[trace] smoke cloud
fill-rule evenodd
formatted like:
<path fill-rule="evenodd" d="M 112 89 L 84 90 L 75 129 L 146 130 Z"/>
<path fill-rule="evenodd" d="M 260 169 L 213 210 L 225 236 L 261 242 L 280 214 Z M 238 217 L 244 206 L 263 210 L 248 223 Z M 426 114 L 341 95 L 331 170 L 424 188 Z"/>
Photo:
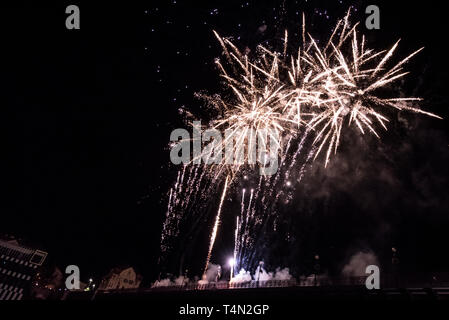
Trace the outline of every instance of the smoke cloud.
<path fill-rule="evenodd" d="M 293 278 L 288 268 L 276 268 L 275 272 L 268 272 L 263 268 L 258 267 L 254 273 L 252 274 L 244 269 L 241 269 L 239 273 L 232 278 L 231 283 L 241 283 L 253 281 L 271 281 L 269 280 L 285 281 L 292 280 Z M 196 282 L 201 285 L 205 285 L 212 282 L 216 282 L 220 280 L 222 271 L 221 266 L 217 264 L 210 264 L 202 279 Z M 180 276 L 173 280 L 169 278 L 155 281 L 152 285 L 153 288 L 158 287 L 181 286 L 192 282 L 188 277 Z"/>
<path fill-rule="evenodd" d="M 239 283 L 248 282 L 252 280 L 252 277 L 249 271 L 245 271 L 245 269 L 241 269 L 239 273 L 231 280 L 231 283 Z"/>
<path fill-rule="evenodd" d="M 207 284 L 210 282 L 214 282 L 219 280 L 221 276 L 221 266 L 217 264 L 214 264 L 210 263 L 206 272 L 203 276 L 202 279 L 198 281 L 198 284 Z"/>
<path fill-rule="evenodd" d="M 350 258 L 348 263 L 343 267 L 342 274 L 349 277 L 357 277 L 366 276 L 366 267 L 369 265 L 378 265 L 378 261 L 377 257 L 374 253 L 370 252 L 358 252 Z"/>
<path fill-rule="evenodd" d="M 172 281 L 170 278 L 163 279 L 161 280 L 157 280 L 153 283 L 151 287 L 153 288 L 158 287 L 164 287 L 177 286 L 181 286 L 188 283 L 190 281 L 189 278 L 183 276 L 179 276 Z"/>
<path fill-rule="evenodd" d="M 249 271 L 242 269 L 240 271 L 232 280 L 233 283 L 237 283 L 246 282 L 254 280 L 258 281 L 283 280 L 287 281 L 288 280 L 292 280 L 293 277 L 291 275 L 288 268 L 276 268 L 275 272 L 267 272 L 264 268 L 258 267 L 255 272 L 252 276 Z"/>

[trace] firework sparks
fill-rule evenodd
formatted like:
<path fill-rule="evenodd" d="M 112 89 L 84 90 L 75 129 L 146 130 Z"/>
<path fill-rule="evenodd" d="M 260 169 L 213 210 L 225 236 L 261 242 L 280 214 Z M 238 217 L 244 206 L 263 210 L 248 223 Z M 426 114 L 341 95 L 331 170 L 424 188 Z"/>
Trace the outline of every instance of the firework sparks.
<path fill-rule="evenodd" d="M 361 134 L 370 133 L 380 138 L 377 125 L 386 130 L 389 119 L 385 112 L 389 110 L 401 110 L 438 118 L 435 114 L 421 110 L 417 105 L 422 99 L 418 97 L 384 97 L 393 83 L 409 74 L 403 68 L 408 61 L 424 48 L 417 50 L 396 63 L 392 63 L 399 41 L 387 50 L 378 51 L 368 48 L 365 37 L 358 34 L 357 25 L 350 25 L 350 10 L 345 17 L 338 21 L 328 40 L 319 42 L 306 32 L 305 17 L 303 13 L 301 45 L 289 51 L 291 38 L 285 30 L 282 47 L 279 51 L 259 45 L 254 55 L 243 53 L 228 39 L 214 33 L 223 50 L 224 60 L 215 61 L 226 88 L 222 95 L 209 96 L 204 94 L 196 94 L 212 106 L 218 116 L 210 121 L 210 128 L 231 132 L 215 152 L 226 154 L 226 147 L 232 139 L 233 155 L 244 155 L 239 161 L 227 162 L 224 156 L 221 163 L 210 165 L 204 164 L 202 174 L 197 174 L 199 166 L 196 161 L 194 176 L 190 170 L 187 190 L 189 194 L 184 206 L 192 202 L 189 197 L 200 192 L 205 171 L 217 185 L 226 176 L 224 187 L 211 235 L 205 270 L 208 266 L 219 226 L 223 203 L 231 184 L 236 178 L 244 163 L 254 164 L 253 145 L 255 141 L 254 133 L 265 129 L 271 134 L 279 152 L 284 178 L 288 179 L 296 163 L 299 167 L 300 178 L 305 171 L 305 164 L 298 160 L 299 155 L 306 154 L 306 162 L 313 161 L 324 153 L 324 167 L 328 165 L 332 156 L 338 150 L 343 132 L 348 129 Z M 261 177 L 256 192 L 252 189 L 244 218 L 244 191 L 242 197 L 242 211 L 236 225 L 235 251 L 248 243 L 250 223 L 261 223 L 262 218 L 254 219 L 258 197 L 262 194 L 262 207 L 267 210 L 269 198 L 276 204 L 283 192 L 274 190 L 281 176 L 279 169 L 274 178 L 267 177 L 264 186 Z M 185 166 L 174 189 L 170 191 L 168 219 L 174 220 L 178 217 L 172 211 L 184 180 Z M 212 154 L 201 153 L 200 158 L 210 158 Z M 240 252 L 234 251 L 234 256 L 239 262 Z M 312 143 L 306 148 L 306 142 L 310 138 Z M 170 229 L 165 224 L 163 230 Z"/>
<path fill-rule="evenodd" d="M 236 75 L 232 77 L 218 59 L 217 64 L 225 83 L 235 94 L 235 99 L 216 97 L 214 105 L 224 111 L 222 118 L 214 121 L 216 129 L 225 126 L 240 133 L 236 148 L 242 148 L 241 144 L 247 143 L 245 138 L 249 128 L 268 128 L 280 134 L 281 139 L 276 140 L 279 146 L 294 133 L 301 134 L 302 127 L 309 127 L 315 132 L 314 145 L 314 160 L 326 147 L 325 166 L 329 163 L 331 154 L 337 152 L 344 123 L 355 125 L 362 135 L 367 131 L 380 138 L 374 126 L 376 122 L 386 129 L 387 118 L 382 111 L 389 107 L 440 118 L 435 114 L 421 110 L 412 104 L 422 100 L 414 97 L 404 98 L 382 98 L 376 95 L 376 91 L 387 86 L 408 74 L 403 71 L 403 65 L 424 48 L 417 50 L 390 68 L 386 68 L 400 42 L 398 41 L 387 51 L 378 51 L 367 49 L 364 35 L 360 40 L 357 31 L 357 24 L 351 26 L 349 20 L 349 10 L 344 19 L 338 21 L 329 39 L 324 47 L 320 48 L 315 39 L 310 34 L 306 40 L 305 21 L 303 17 L 303 41 L 301 46 L 290 55 L 287 50 L 288 34 L 286 30 L 282 52 L 272 51 L 263 46 L 258 47 L 259 54 L 254 60 L 243 54 L 227 39 L 223 38 L 214 32 L 232 69 Z"/>
<path fill-rule="evenodd" d="M 224 200 L 226 196 L 229 181 L 230 177 L 228 176 L 227 175 L 225 182 L 219 206 L 214 225 L 213 230 L 211 234 L 210 243 L 208 253 L 204 270 L 204 273 L 206 273 L 210 260 L 215 241 L 218 229 L 220 222 L 220 217 Z"/>

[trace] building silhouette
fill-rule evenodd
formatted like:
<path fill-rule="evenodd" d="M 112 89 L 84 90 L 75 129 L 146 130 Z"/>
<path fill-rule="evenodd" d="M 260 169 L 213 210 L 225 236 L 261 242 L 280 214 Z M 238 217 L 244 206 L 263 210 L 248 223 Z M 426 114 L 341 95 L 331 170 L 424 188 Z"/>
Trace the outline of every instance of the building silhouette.
<path fill-rule="evenodd" d="M 47 253 L 43 251 L 22 246 L 15 240 L 0 240 L 0 300 L 20 300 L 29 298 L 31 290 L 32 282 L 45 260 L 47 256 Z"/>

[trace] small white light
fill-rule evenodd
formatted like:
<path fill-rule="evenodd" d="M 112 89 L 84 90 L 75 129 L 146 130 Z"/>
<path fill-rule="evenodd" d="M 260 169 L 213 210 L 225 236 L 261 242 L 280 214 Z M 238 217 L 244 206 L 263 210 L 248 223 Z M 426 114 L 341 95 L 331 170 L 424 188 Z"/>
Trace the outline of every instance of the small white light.
<path fill-rule="evenodd" d="M 235 262 L 234 258 L 230 258 L 228 261 L 229 266 L 232 267 L 234 266 Z"/>

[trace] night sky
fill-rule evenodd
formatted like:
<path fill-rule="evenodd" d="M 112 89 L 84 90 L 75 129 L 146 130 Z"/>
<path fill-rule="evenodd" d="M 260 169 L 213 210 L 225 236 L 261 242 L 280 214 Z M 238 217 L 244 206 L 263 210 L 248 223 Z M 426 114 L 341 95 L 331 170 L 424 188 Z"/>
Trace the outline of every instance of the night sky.
<path fill-rule="evenodd" d="M 271 249 L 271 265 L 288 266 L 300 273 L 310 271 L 312 257 L 318 252 L 322 258 L 323 268 L 336 273 L 351 254 L 367 248 L 375 252 L 386 267 L 391 259 L 391 247 L 398 247 L 402 269 L 413 272 L 448 271 L 449 189 L 448 71 L 446 9 L 441 4 L 364 2 L 336 1 L 196 1 L 166 0 L 137 5 L 104 2 L 95 4 L 88 1 L 62 2 L 57 5 L 44 3 L 1 7 L 0 12 L 2 55 L 0 72 L 2 103 L 6 116 L 2 118 L 5 196 L 1 209 L 0 233 L 15 235 L 29 244 L 49 252 L 49 261 L 63 269 L 71 263 L 80 266 L 82 278 L 100 277 L 116 266 L 132 265 L 149 280 L 157 277 L 160 233 L 167 202 L 167 193 L 176 176 L 177 168 L 170 164 L 168 143 L 171 130 L 185 126 L 178 110 L 183 107 L 202 117 L 201 101 L 194 98 L 194 93 L 203 90 L 213 93 L 220 92 L 221 85 L 213 62 L 222 52 L 211 30 L 217 30 L 221 35 L 234 37 L 234 43 L 240 48 L 255 48 L 259 43 L 279 38 L 287 27 L 292 36 L 300 30 L 302 10 L 312 25 L 312 34 L 326 38 L 335 22 L 352 4 L 356 10 L 352 21 L 361 20 L 361 28 L 373 48 L 380 49 L 388 47 L 401 37 L 399 53 L 404 55 L 424 46 L 424 50 L 407 67 L 412 73 L 402 85 L 405 93 L 426 98 L 422 107 L 445 118 L 440 120 L 403 113 L 393 116 L 389 131 L 383 132 L 381 142 L 372 137 L 344 137 L 346 144 L 325 171 L 320 162 L 308 172 L 293 204 L 286 208 L 286 224 L 291 228 L 292 236 L 288 243 L 275 239 Z M 65 6 L 76 3 L 81 9 L 81 30 L 65 29 Z M 381 30 L 366 30 L 364 8 L 370 4 L 378 4 L 381 15 Z M 191 261 L 204 261 L 206 245 L 192 252 Z M 217 246 L 218 251 L 229 252 L 233 247 L 222 243 Z M 263 33 L 258 28 L 268 26 Z"/>

